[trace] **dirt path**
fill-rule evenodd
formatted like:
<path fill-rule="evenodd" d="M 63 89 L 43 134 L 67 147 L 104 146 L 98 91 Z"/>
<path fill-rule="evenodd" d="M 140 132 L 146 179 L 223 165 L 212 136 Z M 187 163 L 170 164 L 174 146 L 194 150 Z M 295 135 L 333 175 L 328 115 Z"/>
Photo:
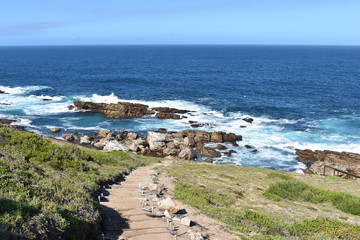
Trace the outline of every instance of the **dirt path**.
<path fill-rule="evenodd" d="M 103 239 L 114 240 L 118 239 L 139 240 L 200 240 L 204 239 L 217 240 L 231 240 L 236 238 L 224 230 L 223 226 L 215 221 L 206 217 L 187 206 L 185 211 L 181 203 L 173 201 L 178 209 L 183 210 L 171 212 L 169 209 L 170 216 L 161 211 L 159 204 L 167 199 L 172 192 L 173 186 L 170 179 L 162 175 L 160 176 L 154 168 L 170 162 L 166 162 L 137 169 L 127 176 L 125 181 L 118 185 L 112 185 L 110 189 L 103 189 L 103 195 L 101 203 L 106 219 L 106 232 Z"/>

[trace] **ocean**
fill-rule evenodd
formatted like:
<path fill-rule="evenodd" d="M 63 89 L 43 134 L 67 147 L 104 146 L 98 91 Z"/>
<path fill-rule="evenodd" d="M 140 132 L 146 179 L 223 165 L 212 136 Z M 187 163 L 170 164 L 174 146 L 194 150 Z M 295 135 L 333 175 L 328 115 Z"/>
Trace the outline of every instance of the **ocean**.
<path fill-rule="evenodd" d="M 0 118 L 10 118 L 19 120 L 17 124 L 25 126 L 30 130 L 45 135 L 60 137 L 62 133 L 80 131 L 89 132 L 105 128 L 116 131 L 124 129 L 142 134 L 149 130 L 164 128 L 171 130 L 196 129 L 200 130 L 232 132 L 243 136 L 243 140 L 236 149 L 237 153 L 229 157 L 221 157 L 214 162 L 220 164 L 232 164 L 290 171 L 301 171 L 305 166 L 296 160 L 295 148 L 343 151 L 360 153 L 360 47 L 354 46 L 254 46 L 250 45 L 228 46 L 172 46 L 60 46 L 0 47 L 0 89 L 10 94 L 0 94 Z M 130 119 L 108 119 L 102 113 L 76 112 L 67 108 L 75 100 L 101 102 L 107 103 L 125 101 L 147 104 L 151 107 L 165 106 L 196 111 L 186 119 L 176 120 L 161 120 L 152 116 Z M 62 127 L 62 132 L 54 134 L 49 132 L 48 127 Z M 205 125 L 198 128 L 192 128 L 188 121 L 196 121 Z M 254 153 L 244 148 L 244 144 L 253 146 L 259 151 Z M 255 118 L 251 125 L 241 119 L 245 117 Z"/>

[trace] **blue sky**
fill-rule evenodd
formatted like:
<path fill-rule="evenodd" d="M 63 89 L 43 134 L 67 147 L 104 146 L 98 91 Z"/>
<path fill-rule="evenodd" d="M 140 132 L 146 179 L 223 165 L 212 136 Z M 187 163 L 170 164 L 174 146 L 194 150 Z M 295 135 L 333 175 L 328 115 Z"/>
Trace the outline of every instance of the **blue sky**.
<path fill-rule="evenodd" d="M 12 0 L 2 2 L 0 9 L 0 45 L 68 45 L 91 44 L 293 44 L 360 45 L 360 0 L 304 0 L 300 1 L 290 0 L 173 0 L 78 0 L 61 0 L 57 1 L 45 0 Z"/>

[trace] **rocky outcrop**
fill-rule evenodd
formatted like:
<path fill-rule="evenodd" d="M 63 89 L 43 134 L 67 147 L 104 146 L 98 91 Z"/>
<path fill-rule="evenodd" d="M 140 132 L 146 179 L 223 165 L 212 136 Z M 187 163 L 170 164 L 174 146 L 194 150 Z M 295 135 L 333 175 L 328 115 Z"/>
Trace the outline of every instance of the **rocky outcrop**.
<path fill-rule="evenodd" d="M 5 92 L 6 91 L 0 90 L 0 94 L 9 94 Z"/>
<path fill-rule="evenodd" d="M 156 108 L 151 108 L 155 111 L 161 112 L 172 113 L 184 114 L 186 113 L 193 112 L 188 110 L 183 110 L 174 108 L 164 107 L 154 107 Z"/>
<path fill-rule="evenodd" d="M 184 136 L 194 139 L 195 143 L 199 143 L 201 142 L 205 143 L 212 142 L 221 143 L 225 142 L 236 143 L 236 141 L 240 141 L 242 140 L 242 136 L 234 134 L 235 133 L 227 133 L 219 131 L 220 132 L 210 132 L 195 130 L 185 130 L 181 132 Z"/>
<path fill-rule="evenodd" d="M 9 125 L 14 122 L 16 122 L 16 120 L 6 119 L 0 119 L 0 124 L 2 125 L 6 124 L 4 125 Z"/>
<path fill-rule="evenodd" d="M 11 129 L 19 131 L 25 131 L 26 128 L 23 126 L 18 125 L 14 125 L 11 123 L 17 122 L 16 120 L 6 119 L 0 119 L 0 126 Z"/>
<path fill-rule="evenodd" d="M 126 102 L 110 103 L 111 104 L 103 103 L 86 102 L 78 101 L 74 101 L 74 106 L 69 104 L 68 109 L 72 111 L 75 107 L 79 110 L 87 110 L 91 111 L 104 113 L 107 117 L 112 118 L 140 117 L 148 114 L 152 114 L 156 113 L 155 117 L 162 119 L 176 119 L 187 118 L 181 114 L 190 113 L 192 111 L 173 108 L 165 107 L 156 107 L 151 109 L 146 105 L 142 104 L 138 104 Z"/>
<path fill-rule="evenodd" d="M 57 133 L 61 131 L 61 129 L 57 127 L 51 127 L 53 128 L 49 128 L 49 131 L 53 133 Z"/>
<path fill-rule="evenodd" d="M 310 173 L 319 174 L 324 174 L 324 165 L 329 166 L 346 172 L 353 173 L 360 176 L 360 154 L 347 152 L 339 152 L 326 150 L 322 151 L 318 150 L 314 151 L 307 149 L 304 150 L 296 149 L 296 153 L 299 161 L 305 164 L 308 168 L 306 172 Z M 325 175 L 334 176 L 334 170 L 330 168 L 325 168 Z"/>
<path fill-rule="evenodd" d="M 111 141 L 107 141 L 104 145 L 103 150 L 106 151 L 129 151 L 129 148 L 127 147 L 123 144 L 115 140 L 109 140 Z"/>
<path fill-rule="evenodd" d="M 155 112 L 151 110 L 149 110 L 147 105 L 131 103 L 127 102 L 109 103 L 111 104 L 104 103 L 84 102 L 78 101 L 74 101 L 74 103 L 75 107 L 79 110 L 89 110 L 91 111 L 104 113 L 107 117 L 112 118 L 118 118 L 137 117 L 141 117 L 148 114 L 152 114 Z"/>
<path fill-rule="evenodd" d="M 162 119 L 181 119 L 181 116 L 177 114 L 169 112 L 160 112 L 156 113 L 155 117 Z"/>
<path fill-rule="evenodd" d="M 209 132 L 194 130 L 188 130 L 176 132 L 160 129 L 156 131 L 148 131 L 146 139 L 135 133 L 124 131 L 124 130 L 117 133 L 107 129 L 103 129 L 90 136 L 87 134 L 80 135 L 79 138 L 77 134 L 67 133 L 63 134 L 62 136 L 65 140 L 73 142 L 79 141 L 80 144 L 94 147 L 101 150 L 110 151 L 129 151 L 148 156 L 159 157 L 178 158 L 190 160 L 194 160 L 198 156 L 213 158 L 219 157 L 223 154 L 229 154 L 227 153 L 222 153 L 207 145 L 207 144 L 214 143 L 225 142 L 233 144 L 242 139 L 242 137 L 233 133 L 217 132 Z"/>
<path fill-rule="evenodd" d="M 251 123 L 255 120 L 253 118 L 247 117 L 245 118 L 242 119 L 242 120 L 251 124 L 253 124 Z"/>

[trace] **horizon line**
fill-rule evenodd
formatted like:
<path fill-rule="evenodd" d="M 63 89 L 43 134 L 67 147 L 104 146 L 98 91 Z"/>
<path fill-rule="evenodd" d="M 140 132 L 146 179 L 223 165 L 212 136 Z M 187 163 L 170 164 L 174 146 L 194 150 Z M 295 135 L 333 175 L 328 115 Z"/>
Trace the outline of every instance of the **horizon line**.
<path fill-rule="evenodd" d="M 147 43 L 141 44 L 134 44 L 129 43 L 125 44 L 42 44 L 20 45 L 0 45 L 0 47 L 62 47 L 69 46 L 67 47 L 76 46 L 337 46 L 352 47 L 356 47 L 360 46 L 360 44 L 285 44 L 250 44 L 243 43 L 241 44 L 228 44 L 216 43 L 212 44 L 202 43 L 196 44 L 198 43 L 180 43 L 182 44 L 174 43 L 165 43 L 145 44 Z"/>

